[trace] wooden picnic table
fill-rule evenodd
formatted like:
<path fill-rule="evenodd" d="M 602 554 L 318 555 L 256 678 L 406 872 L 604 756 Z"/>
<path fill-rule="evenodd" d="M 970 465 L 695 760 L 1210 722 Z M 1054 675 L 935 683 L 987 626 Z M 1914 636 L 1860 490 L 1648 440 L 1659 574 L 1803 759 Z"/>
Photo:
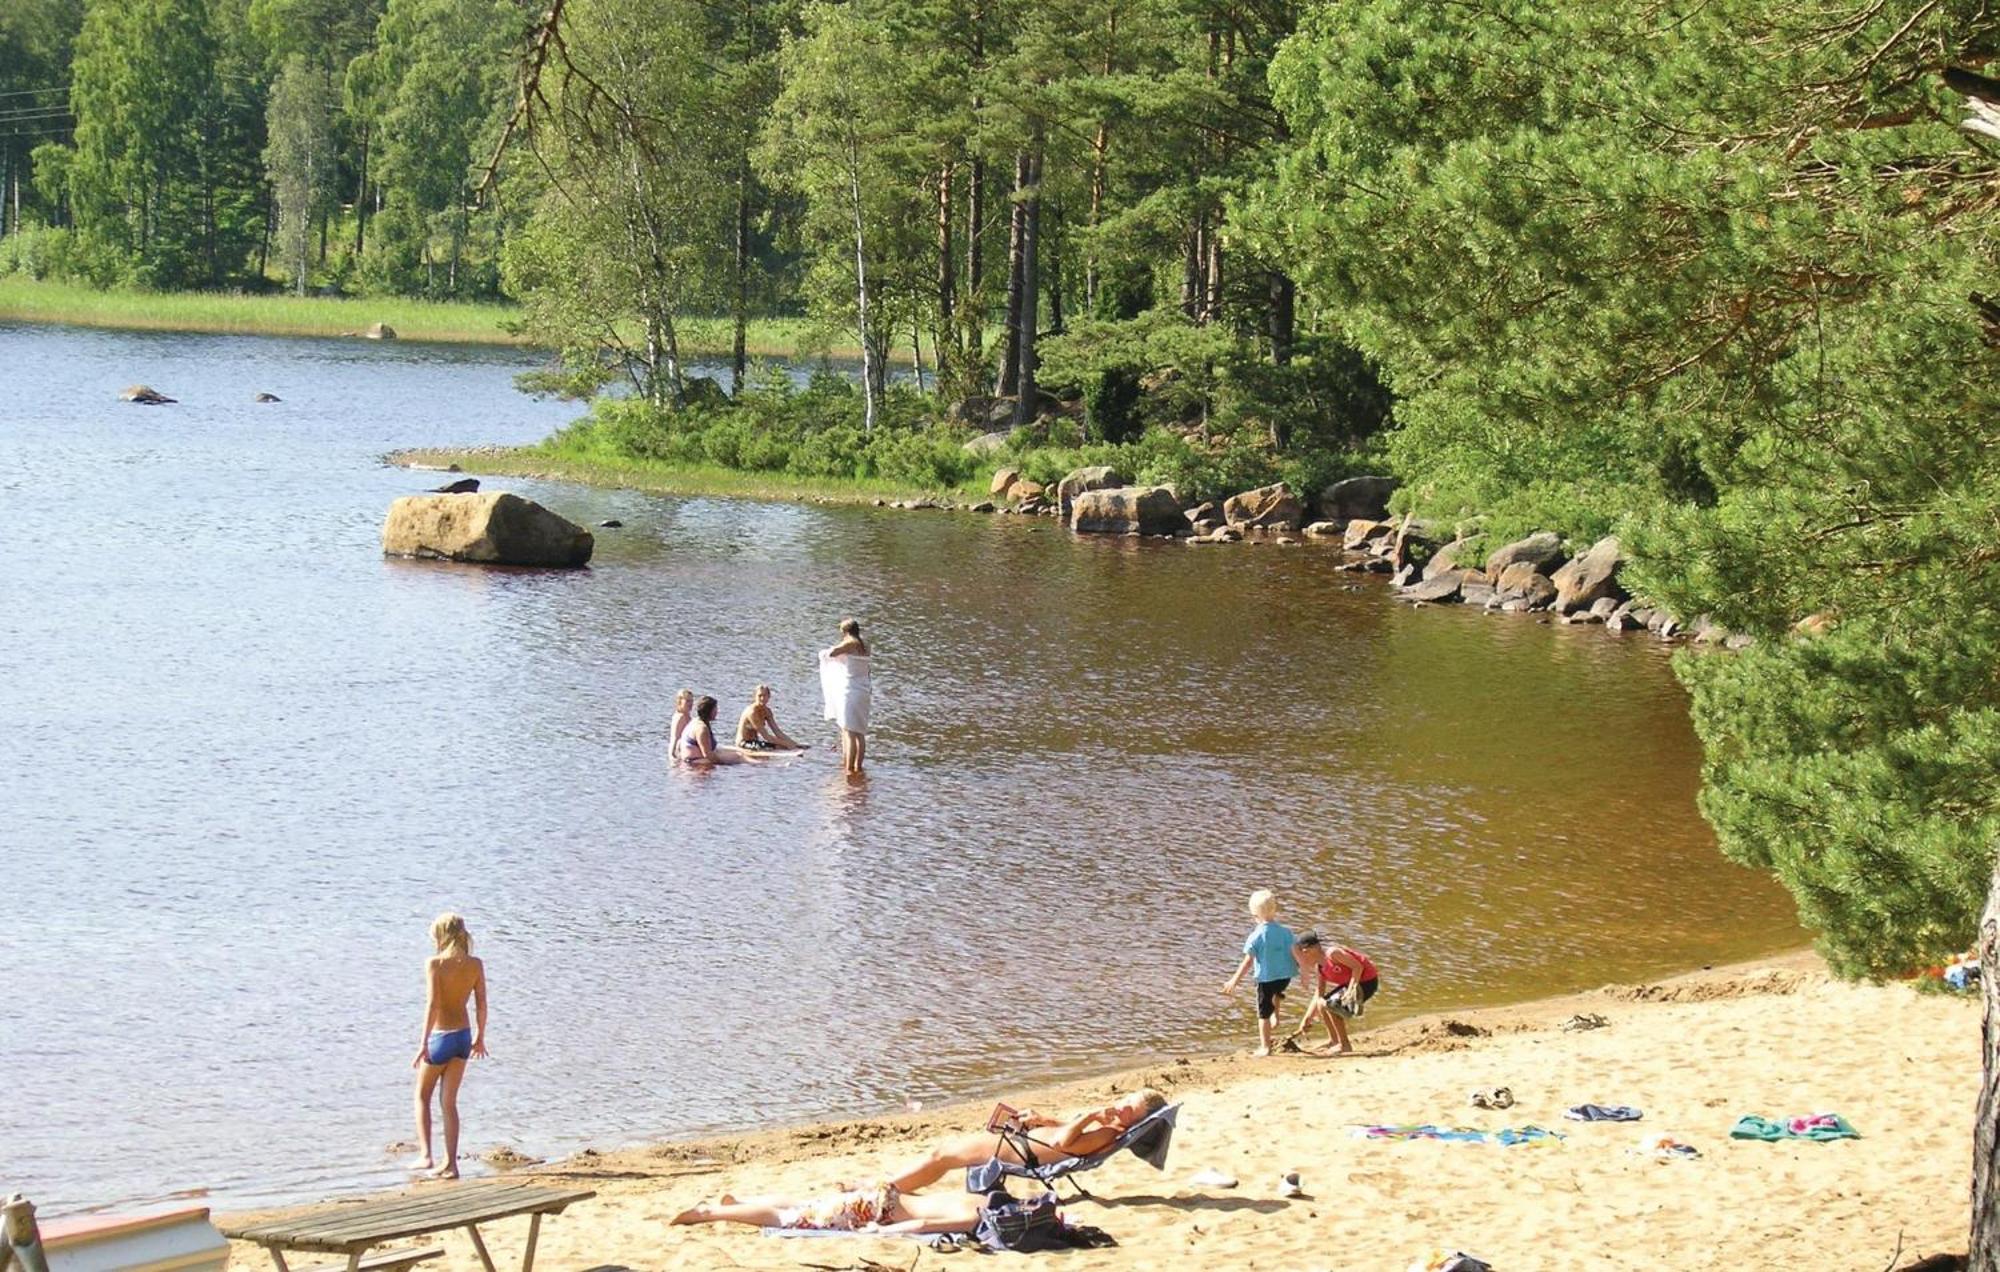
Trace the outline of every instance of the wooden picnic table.
<path fill-rule="evenodd" d="M 532 1272 L 541 1219 L 594 1196 L 594 1191 L 482 1180 L 379 1201 L 305 1211 L 283 1218 L 221 1227 L 224 1236 L 260 1245 L 271 1254 L 279 1272 L 293 1272 L 284 1258 L 285 1251 L 326 1253 L 346 1256 L 345 1264 L 325 1265 L 330 1272 L 404 1272 L 418 1262 L 442 1255 L 442 1249 L 390 1252 L 363 1259 L 369 1248 L 386 1242 L 464 1228 L 487 1272 L 497 1272 L 479 1230 L 479 1224 L 524 1215 L 531 1218 L 521 1272 Z"/>

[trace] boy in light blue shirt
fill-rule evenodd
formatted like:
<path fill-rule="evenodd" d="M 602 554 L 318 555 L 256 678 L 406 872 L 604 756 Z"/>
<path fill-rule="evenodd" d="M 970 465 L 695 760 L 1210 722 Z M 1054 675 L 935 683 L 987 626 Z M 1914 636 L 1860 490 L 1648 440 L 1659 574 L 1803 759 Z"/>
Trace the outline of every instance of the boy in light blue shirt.
<path fill-rule="evenodd" d="M 1257 1010 L 1260 1045 L 1254 1054 L 1267 1057 L 1273 1050 L 1275 1030 L 1285 991 L 1298 970 L 1294 949 L 1295 937 L 1291 930 L 1276 921 L 1278 906 L 1275 896 L 1268 890 L 1259 889 L 1251 894 L 1248 903 L 1249 913 L 1259 921 L 1244 943 L 1244 958 L 1223 989 L 1224 994 L 1232 993 L 1254 967 L 1258 994 Z"/>

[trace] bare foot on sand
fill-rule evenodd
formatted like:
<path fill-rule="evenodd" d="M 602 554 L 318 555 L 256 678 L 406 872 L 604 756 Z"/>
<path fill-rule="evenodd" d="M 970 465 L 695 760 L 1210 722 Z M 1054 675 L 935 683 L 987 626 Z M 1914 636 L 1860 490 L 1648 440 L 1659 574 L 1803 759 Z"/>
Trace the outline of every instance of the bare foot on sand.
<path fill-rule="evenodd" d="M 416 1173 L 427 1173 L 435 1170 L 435 1163 L 432 1157 L 426 1155 L 421 1161 L 409 1169 Z"/>
<path fill-rule="evenodd" d="M 1258 1046 L 1251 1054 L 1256 1057 L 1267 1057 L 1272 1054 L 1271 1049 L 1264 1046 Z"/>
<path fill-rule="evenodd" d="M 433 1178 L 454 1180 L 459 1178 L 459 1171 L 456 1163 L 449 1163 L 438 1168 L 432 1172 Z"/>
<path fill-rule="evenodd" d="M 736 1205 L 738 1200 L 733 1194 L 725 1192 L 719 1195 L 717 1200 L 719 1205 Z"/>
<path fill-rule="evenodd" d="M 668 1221 L 670 1225 L 685 1225 L 701 1222 L 707 1217 L 708 1209 L 707 1204 L 698 1204 L 677 1214 Z"/>

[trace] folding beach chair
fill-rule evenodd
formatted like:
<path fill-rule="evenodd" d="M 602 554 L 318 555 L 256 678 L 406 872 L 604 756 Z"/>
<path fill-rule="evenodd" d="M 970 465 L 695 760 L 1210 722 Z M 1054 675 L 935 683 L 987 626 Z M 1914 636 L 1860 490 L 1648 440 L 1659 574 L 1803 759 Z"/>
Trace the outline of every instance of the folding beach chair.
<path fill-rule="evenodd" d="M 1035 1180 L 1053 1187 L 1058 1180 L 1066 1180 L 1081 1198 L 1092 1196 L 1072 1175 L 1097 1168 L 1122 1151 L 1129 1151 L 1157 1170 L 1164 1170 L 1179 1106 L 1172 1103 L 1150 1114 L 1126 1130 L 1114 1143 L 1090 1156 L 1067 1157 L 1047 1163 L 1040 1162 L 1036 1149 L 1047 1151 L 1051 1146 L 1036 1141 L 1024 1131 L 1010 1128 L 1000 1131 L 1001 1140 L 1012 1147 L 1020 1159 L 1019 1164 L 996 1157 L 965 1172 L 968 1192 L 985 1192 L 1001 1186 L 1006 1177 L 1015 1176 Z"/>

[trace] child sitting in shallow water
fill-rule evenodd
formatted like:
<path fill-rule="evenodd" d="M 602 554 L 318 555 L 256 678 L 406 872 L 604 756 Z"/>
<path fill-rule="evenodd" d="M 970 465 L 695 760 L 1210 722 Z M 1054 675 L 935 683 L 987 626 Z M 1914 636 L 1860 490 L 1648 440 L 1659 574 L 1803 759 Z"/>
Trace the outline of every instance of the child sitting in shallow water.
<path fill-rule="evenodd" d="M 1279 905 L 1271 891 L 1261 889 L 1252 893 L 1248 902 L 1249 913 L 1259 921 L 1244 943 L 1244 958 L 1222 990 L 1226 994 L 1233 992 L 1247 973 L 1254 969 L 1257 982 L 1259 1046 L 1254 1054 L 1261 1056 L 1271 1055 L 1274 1044 L 1274 1034 L 1285 991 L 1298 970 L 1294 949 L 1294 933 L 1276 920 Z"/>

